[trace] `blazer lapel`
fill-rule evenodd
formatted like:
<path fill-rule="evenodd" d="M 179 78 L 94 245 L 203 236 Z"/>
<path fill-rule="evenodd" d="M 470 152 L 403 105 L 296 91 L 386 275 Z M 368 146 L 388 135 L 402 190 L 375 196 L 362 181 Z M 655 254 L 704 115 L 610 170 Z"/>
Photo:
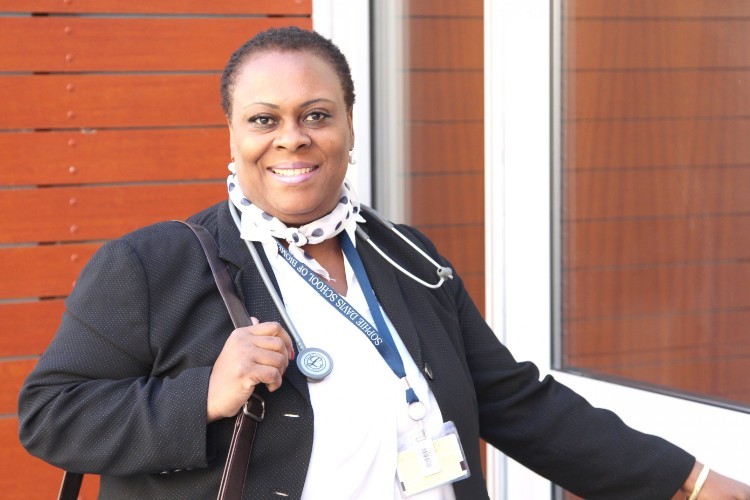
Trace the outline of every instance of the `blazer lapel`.
<path fill-rule="evenodd" d="M 399 284 L 395 269 L 378 254 L 367 243 L 360 239 L 357 243 L 357 250 L 361 257 L 376 296 L 380 304 L 388 316 L 417 366 L 421 369 L 423 365 L 421 348 L 419 336 L 411 312 L 406 306 L 407 301 Z"/>

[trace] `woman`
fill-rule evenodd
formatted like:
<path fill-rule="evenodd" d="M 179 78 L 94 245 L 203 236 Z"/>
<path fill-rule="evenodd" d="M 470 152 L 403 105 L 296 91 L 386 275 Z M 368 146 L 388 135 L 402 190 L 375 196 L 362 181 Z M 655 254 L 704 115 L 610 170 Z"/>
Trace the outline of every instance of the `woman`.
<path fill-rule="evenodd" d="M 102 474 L 101 495 L 105 498 L 215 498 L 229 445 L 233 418 L 252 393 L 266 399 L 266 419 L 260 424 L 246 481 L 246 498 L 400 498 L 403 487 L 417 499 L 486 499 L 478 442 L 480 436 L 534 470 L 578 494 L 593 498 L 669 498 L 678 491 L 691 494 L 703 466 L 686 452 L 658 438 L 630 430 L 612 412 L 596 409 L 550 377 L 540 381 L 534 365 L 516 362 L 488 328 L 457 277 L 433 291 L 404 276 L 354 234 L 358 225 L 388 255 L 422 278 L 433 281 L 435 267 L 361 209 L 345 176 L 354 139 L 352 120 L 354 93 L 347 61 L 331 42 L 312 32 L 289 28 L 261 32 L 231 56 L 222 78 L 222 102 L 228 121 L 232 162 L 228 182 L 229 204 L 221 203 L 190 218 L 210 231 L 253 320 L 253 326 L 233 330 L 195 236 L 178 222 L 156 224 L 104 245 L 84 269 L 69 299 L 59 332 L 22 388 L 19 405 L 20 439 L 31 453 L 67 470 Z M 255 246 L 305 344 L 328 352 L 335 367 L 323 381 L 309 382 L 292 361 L 298 354 L 244 241 Z M 750 498 L 750 487 L 711 472 L 701 489 L 700 498 Z M 399 227 L 410 240 L 447 266 L 427 239 L 412 228 Z M 380 356 L 391 332 L 393 349 Z M 425 477 L 441 477 L 423 491 Z M 428 458 L 418 462 L 414 450 Z"/>

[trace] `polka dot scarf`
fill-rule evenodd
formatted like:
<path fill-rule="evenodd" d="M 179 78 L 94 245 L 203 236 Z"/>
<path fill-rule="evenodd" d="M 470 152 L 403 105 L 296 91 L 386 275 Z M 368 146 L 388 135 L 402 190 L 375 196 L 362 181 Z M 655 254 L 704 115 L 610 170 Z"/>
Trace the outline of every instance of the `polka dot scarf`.
<path fill-rule="evenodd" d="M 234 163 L 230 163 L 228 168 L 232 173 L 228 176 L 227 181 L 229 196 L 233 204 L 242 213 L 240 235 L 243 239 L 253 241 L 270 241 L 273 237 L 288 241 L 290 253 L 306 264 L 314 271 L 330 281 L 330 275 L 319 263 L 300 248 L 306 245 L 319 243 L 335 236 L 358 222 L 365 222 L 360 213 L 360 206 L 350 182 L 345 178 L 341 188 L 339 203 L 328 215 L 299 227 L 289 227 L 277 218 L 267 213 L 252 203 L 242 192 L 237 179 Z"/>

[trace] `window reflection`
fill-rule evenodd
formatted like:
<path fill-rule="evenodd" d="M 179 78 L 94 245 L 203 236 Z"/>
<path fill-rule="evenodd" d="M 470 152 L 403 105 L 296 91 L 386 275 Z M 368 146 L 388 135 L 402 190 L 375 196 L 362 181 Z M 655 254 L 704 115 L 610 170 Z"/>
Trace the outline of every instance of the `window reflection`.
<path fill-rule="evenodd" d="M 746 284 L 750 278 L 750 82 L 750 6 L 745 2 L 563 0 L 562 5 L 560 164 L 561 205 L 560 362 L 562 368 L 710 400 L 721 405 L 750 410 L 750 384 L 747 377 L 750 360 L 750 297 Z"/>

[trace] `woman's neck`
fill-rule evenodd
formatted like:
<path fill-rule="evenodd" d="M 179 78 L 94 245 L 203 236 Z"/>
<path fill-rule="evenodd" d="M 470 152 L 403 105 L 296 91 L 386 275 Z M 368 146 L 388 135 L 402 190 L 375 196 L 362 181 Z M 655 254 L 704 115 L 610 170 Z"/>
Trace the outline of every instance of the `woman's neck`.
<path fill-rule="evenodd" d="M 345 296 L 348 290 L 348 286 L 346 277 L 343 253 L 337 237 L 333 237 L 313 245 L 306 245 L 302 248 L 306 253 L 312 257 L 324 268 L 328 271 L 331 280 L 328 284 L 340 295 Z"/>

